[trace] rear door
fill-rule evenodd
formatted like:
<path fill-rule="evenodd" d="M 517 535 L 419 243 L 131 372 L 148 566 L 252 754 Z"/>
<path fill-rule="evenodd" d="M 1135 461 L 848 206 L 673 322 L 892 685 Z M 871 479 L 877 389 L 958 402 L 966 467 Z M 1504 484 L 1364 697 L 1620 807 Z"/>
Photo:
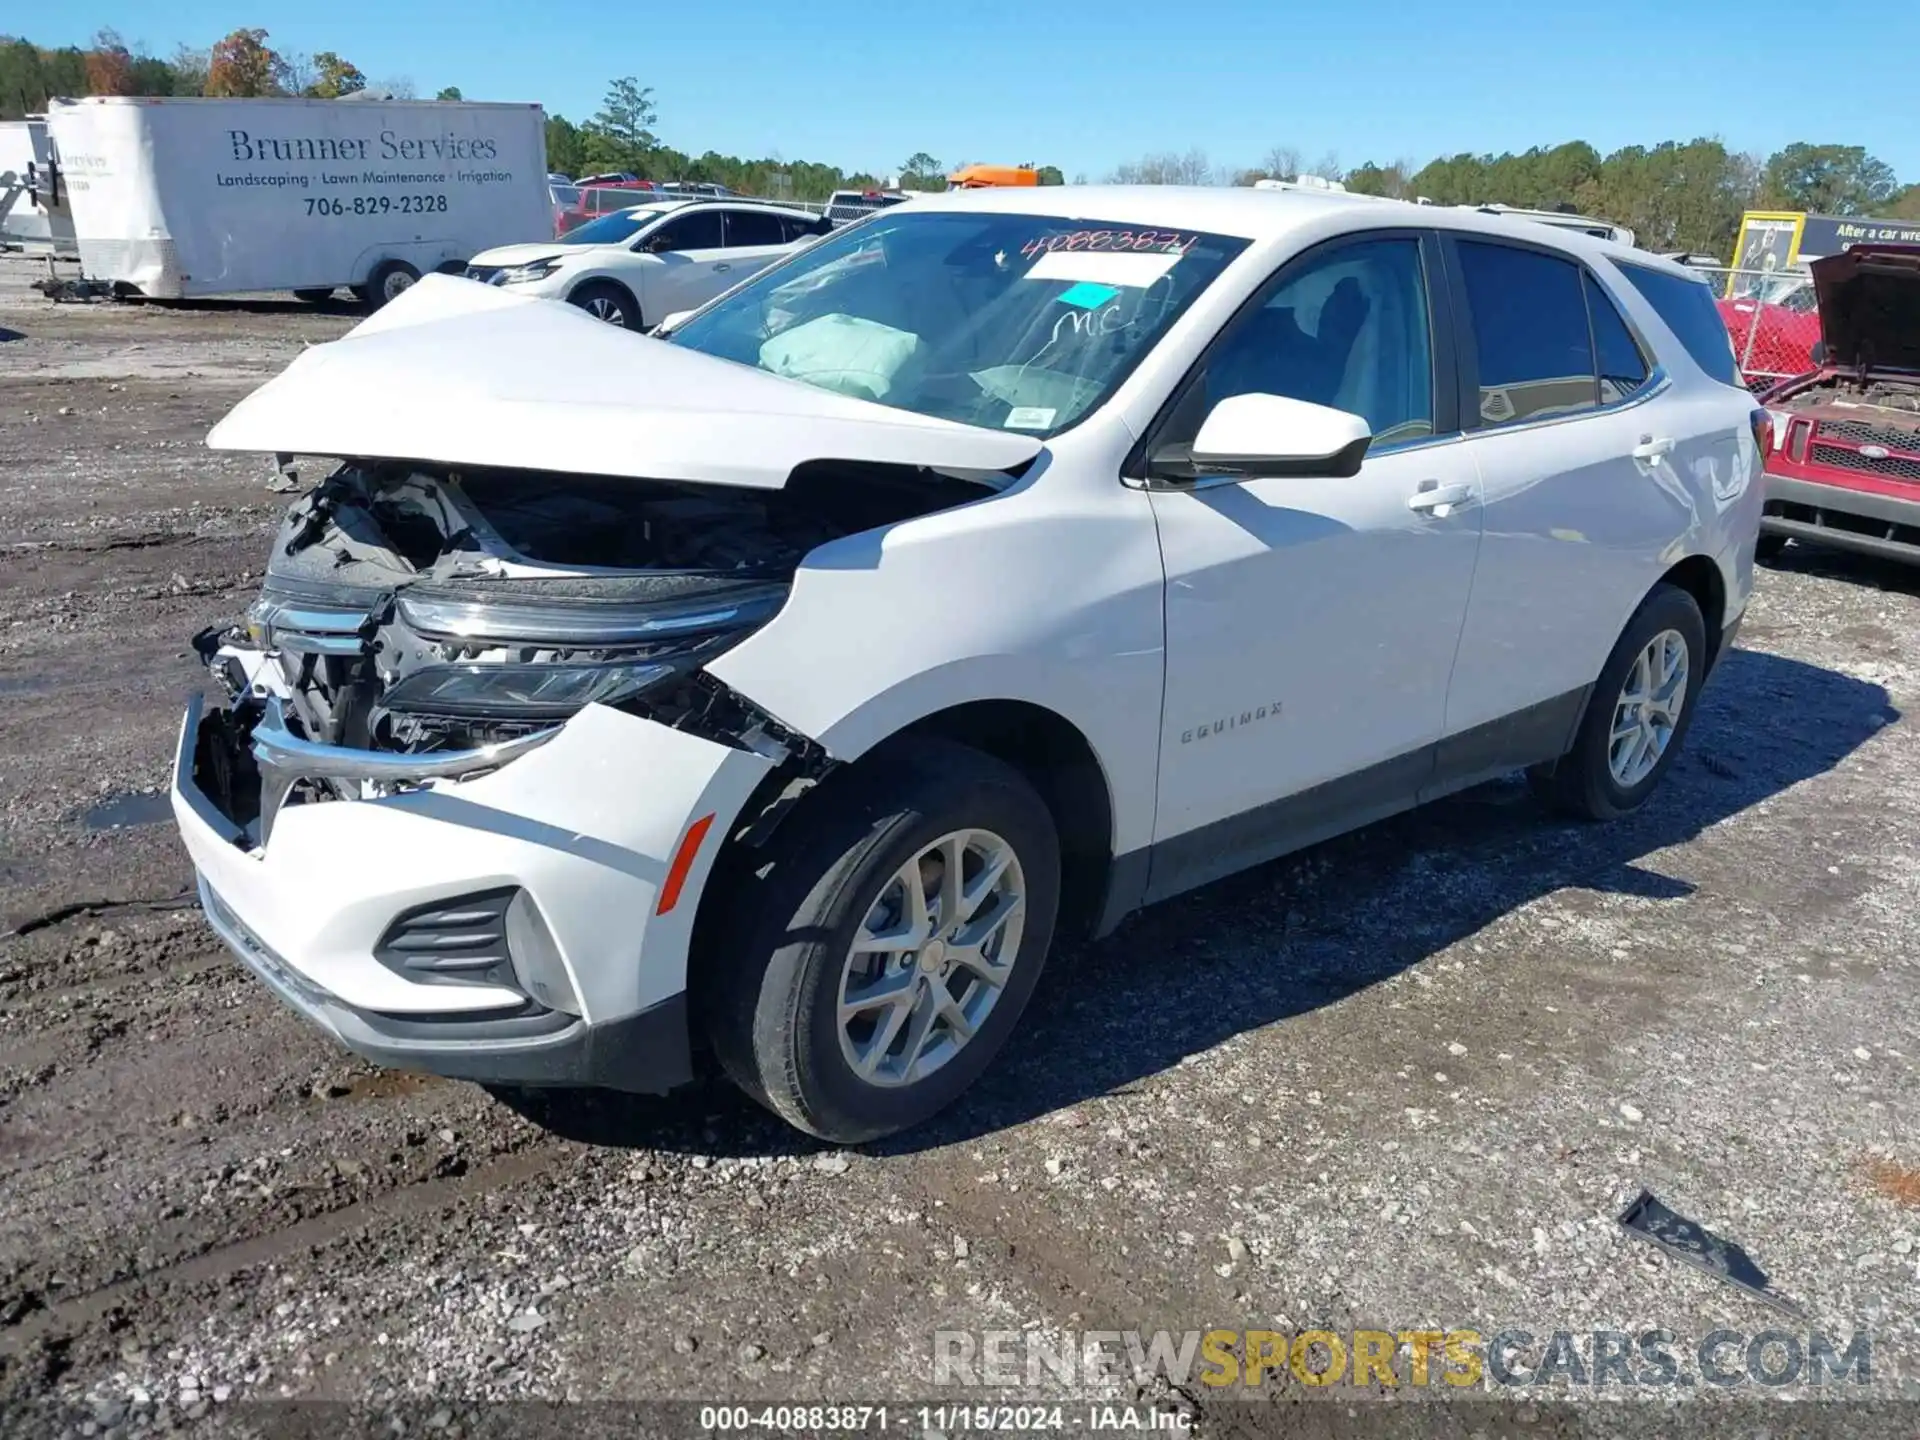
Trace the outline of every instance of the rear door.
<path fill-rule="evenodd" d="M 728 286 L 748 277 L 785 255 L 788 251 L 789 231 L 781 216 L 769 210 L 743 206 L 724 210 L 724 247 L 727 253 L 721 262 Z"/>
<path fill-rule="evenodd" d="M 1146 444 L 1189 443 L 1212 405 L 1231 395 L 1266 392 L 1328 405 L 1365 417 L 1375 437 L 1359 474 L 1344 478 L 1207 479 L 1150 488 L 1166 573 L 1166 695 L 1151 895 L 1170 894 L 1412 803 L 1429 776 L 1480 540 L 1477 476 L 1459 433 L 1447 294 L 1435 239 L 1415 232 L 1371 232 L 1322 246 L 1288 263 L 1218 337 Z"/>
<path fill-rule="evenodd" d="M 1454 753 L 1473 749 L 1486 764 L 1522 764 L 1557 754 L 1628 617 L 1672 562 L 1670 544 L 1700 518 L 1679 470 L 1696 462 L 1701 437 L 1679 432 L 1674 411 L 1658 402 L 1671 385 L 1598 276 L 1563 250 L 1499 238 L 1457 235 L 1447 241 L 1461 328 L 1462 413 L 1480 480 L 1486 528 L 1447 708 L 1446 727 Z"/>

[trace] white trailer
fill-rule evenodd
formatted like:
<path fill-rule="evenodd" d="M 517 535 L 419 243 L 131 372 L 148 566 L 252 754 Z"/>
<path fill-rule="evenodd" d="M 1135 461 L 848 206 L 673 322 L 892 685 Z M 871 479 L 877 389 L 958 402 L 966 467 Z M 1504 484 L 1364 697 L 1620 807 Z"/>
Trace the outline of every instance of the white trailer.
<path fill-rule="evenodd" d="M 545 115 L 538 105 L 429 101 L 91 97 L 49 101 L 48 122 L 62 199 L 71 210 L 84 275 L 156 299 L 285 290 L 318 300 L 342 285 L 377 305 L 429 271 L 460 268 L 475 253 L 497 245 L 551 237 L 553 218 L 546 186 Z"/>
<path fill-rule="evenodd" d="M 40 190 L 46 174 L 49 149 L 45 116 L 35 115 L 20 120 L 0 122 L 0 248 L 18 248 L 34 253 L 72 256 L 76 249 L 71 218 L 63 209 L 52 207 L 50 198 Z"/>

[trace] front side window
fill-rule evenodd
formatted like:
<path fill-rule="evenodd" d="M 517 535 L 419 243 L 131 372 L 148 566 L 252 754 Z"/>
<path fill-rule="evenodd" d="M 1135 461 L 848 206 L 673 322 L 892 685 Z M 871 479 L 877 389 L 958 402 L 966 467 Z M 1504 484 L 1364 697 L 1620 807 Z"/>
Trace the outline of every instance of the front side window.
<path fill-rule="evenodd" d="M 654 253 L 670 253 L 722 248 L 724 243 L 721 211 L 706 210 L 677 216 L 667 221 L 645 238 L 643 248 Z"/>
<path fill-rule="evenodd" d="M 910 209 L 874 216 L 856 228 L 840 230 L 752 280 L 678 329 L 668 341 L 810 384 L 922 415 L 1049 436 L 1073 424 L 1103 402 L 1203 290 L 1246 248 L 1246 240 L 1207 233 L 1048 216 L 964 211 L 915 213 Z"/>
<path fill-rule="evenodd" d="M 1478 414 L 1486 425 L 1518 423 L 1588 410 L 1597 405 L 1598 385 L 1581 268 L 1572 261 L 1531 250 L 1490 243 L 1462 241 L 1456 245 L 1472 323 L 1478 366 Z"/>
<path fill-rule="evenodd" d="M 1204 414 L 1222 399 L 1246 393 L 1274 394 L 1328 406 L 1365 417 L 1374 435 L 1373 450 L 1435 433 L 1432 353 L 1425 274 L 1418 240 L 1395 238 L 1348 244 L 1288 270 L 1262 304 L 1234 319 L 1206 361 Z"/>

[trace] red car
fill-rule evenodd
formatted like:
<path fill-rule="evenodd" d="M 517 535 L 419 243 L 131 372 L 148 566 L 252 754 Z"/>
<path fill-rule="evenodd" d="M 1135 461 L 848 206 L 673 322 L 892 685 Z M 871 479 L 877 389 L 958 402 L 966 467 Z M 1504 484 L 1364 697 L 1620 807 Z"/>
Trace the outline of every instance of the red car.
<path fill-rule="evenodd" d="M 1920 564 L 1920 247 L 1872 243 L 1811 263 L 1824 341 L 1816 352 L 1817 369 L 1768 390 L 1763 400 L 1773 417 L 1773 435 L 1766 463 L 1766 501 L 1761 524 L 1760 557 L 1770 558 L 1790 540 L 1831 546 Z"/>
<path fill-rule="evenodd" d="M 664 197 L 651 181 L 626 181 L 615 183 L 598 183 L 577 187 L 577 204 L 558 215 L 556 223 L 556 238 L 605 214 Z"/>
<path fill-rule="evenodd" d="M 1734 354 L 1749 388 L 1759 392 L 1787 377 L 1803 374 L 1815 367 L 1811 349 L 1822 337 L 1813 284 L 1804 276 L 1783 275 L 1759 295 L 1716 301 L 1732 342 Z"/>

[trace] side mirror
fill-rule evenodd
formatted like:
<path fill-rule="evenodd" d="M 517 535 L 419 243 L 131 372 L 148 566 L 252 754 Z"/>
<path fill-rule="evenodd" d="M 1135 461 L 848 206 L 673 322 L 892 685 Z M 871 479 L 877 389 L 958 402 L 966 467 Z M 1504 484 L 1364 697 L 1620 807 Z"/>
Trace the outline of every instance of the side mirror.
<path fill-rule="evenodd" d="M 1228 397 L 1212 407 L 1190 447 L 1177 446 L 1154 458 L 1149 470 L 1157 479 L 1188 480 L 1215 473 L 1245 478 L 1349 477 L 1358 473 L 1372 437 L 1365 419 L 1345 411 L 1287 397 L 1256 393 Z"/>
<path fill-rule="evenodd" d="M 1822 339 L 1814 342 L 1810 349 L 1810 357 L 1814 365 L 1823 366 L 1828 363 L 1829 349 L 1825 341 Z"/>

